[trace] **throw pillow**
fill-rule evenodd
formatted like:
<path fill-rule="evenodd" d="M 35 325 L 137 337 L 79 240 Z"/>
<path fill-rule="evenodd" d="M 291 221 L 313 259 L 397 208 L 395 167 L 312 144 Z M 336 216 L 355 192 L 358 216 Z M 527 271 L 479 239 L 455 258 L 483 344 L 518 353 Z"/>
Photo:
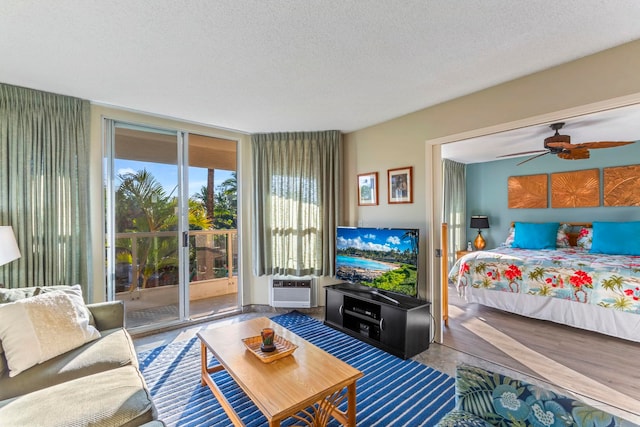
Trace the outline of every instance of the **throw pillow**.
<path fill-rule="evenodd" d="M 6 360 L 4 354 L 4 350 L 2 346 L 2 342 L 0 340 L 0 377 L 2 376 L 6 369 Z"/>
<path fill-rule="evenodd" d="M 62 354 L 100 337 L 100 334 L 95 327 L 89 325 L 89 319 L 82 298 L 75 295 L 65 293 L 61 291 L 50 292 L 24 299 L 11 303 L 0 305 L 0 339 L 3 345 L 10 377 L 14 377 L 28 368 Z"/>
<path fill-rule="evenodd" d="M 570 224 L 561 224 L 558 228 L 556 239 L 556 248 L 566 248 L 570 247 L 570 243 L 569 238 L 567 234 L 570 228 Z M 515 237 L 515 227 L 510 227 L 508 235 L 503 245 L 507 247 L 512 247 Z"/>
<path fill-rule="evenodd" d="M 585 250 L 590 250 L 591 248 L 593 236 L 593 229 L 590 227 L 583 227 L 580 231 L 577 240 L 577 247 L 581 248 Z"/>
<path fill-rule="evenodd" d="M 593 238 L 590 252 L 615 255 L 623 255 L 640 256 L 640 241 L 637 236 L 640 236 L 640 220 L 633 222 L 593 222 Z"/>
<path fill-rule="evenodd" d="M 507 238 L 504 243 L 504 246 L 508 247 L 512 247 L 515 236 L 515 228 L 510 226 L 509 231 Z"/>
<path fill-rule="evenodd" d="M 515 237 L 512 247 L 524 249 L 556 249 L 556 240 L 559 223 L 531 223 L 515 222 Z"/>
<path fill-rule="evenodd" d="M 61 291 L 70 295 L 76 296 L 83 300 L 83 296 L 81 286 L 78 284 L 74 285 L 59 285 L 45 286 L 37 287 L 33 295 L 39 295 L 45 293 L 56 291 Z M 86 314 L 89 318 L 89 325 L 96 326 L 94 317 L 90 310 L 83 304 L 81 308 Z"/>
<path fill-rule="evenodd" d="M 570 226 L 569 224 L 561 224 L 558 228 L 556 239 L 556 247 L 559 248 L 566 248 L 570 247 L 570 243 L 568 234 L 567 233 L 571 227 Z"/>
<path fill-rule="evenodd" d="M 0 288 L 0 304 L 10 303 L 15 301 L 33 296 L 34 292 L 37 291 L 37 288 L 30 287 L 32 288 L 14 288 L 10 289 L 6 288 Z M 6 369 L 6 360 L 3 349 L 1 339 L 0 342 L 0 377 Z"/>
<path fill-rule="evenodd" d="M 13 288 L 9 289 L 5 288 L 0 288 L 0 304 L 8 303 L 33 296 L 37 288 L 31 287 L 29 288 Z"/>

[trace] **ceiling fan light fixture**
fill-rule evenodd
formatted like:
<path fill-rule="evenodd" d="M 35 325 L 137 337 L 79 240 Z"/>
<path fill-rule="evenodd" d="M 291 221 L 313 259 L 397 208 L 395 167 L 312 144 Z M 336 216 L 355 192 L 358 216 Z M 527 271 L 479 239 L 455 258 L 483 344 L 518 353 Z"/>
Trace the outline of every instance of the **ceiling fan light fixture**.
<path fill-rule="evenodd" d="M 590 154 L 588 149 L 584 148 L 578 148 L 576 149 L 569 150 L 558 153 L 557 152 L 557 156 L 562 159 L 569 160 L 579 160 L 586 159 L 590 158 Z"/>
<path fill-rule="evenodd" d="M 552 136 L 545 138 L 544 142 L 544 146 L 547 148 L 548 144 L 555 143 L 570 144 L 571 139 L 569 135 L 563 135 L 557 134 Z"/>

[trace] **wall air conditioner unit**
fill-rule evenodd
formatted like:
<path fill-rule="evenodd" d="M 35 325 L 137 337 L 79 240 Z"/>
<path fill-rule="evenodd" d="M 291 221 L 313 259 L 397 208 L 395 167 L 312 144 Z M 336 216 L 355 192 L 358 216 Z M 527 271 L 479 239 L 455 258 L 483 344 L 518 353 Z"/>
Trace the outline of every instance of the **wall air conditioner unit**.
<path fill-rule="evenodd" d="M 274 278 L 271 279 L 269 298 L 269 302 L 272 307 L 289 308 L 308 308 L 317 306 L 316 293 L 316 280 L 312 278 L 305 279 L 301 278 Z"/>

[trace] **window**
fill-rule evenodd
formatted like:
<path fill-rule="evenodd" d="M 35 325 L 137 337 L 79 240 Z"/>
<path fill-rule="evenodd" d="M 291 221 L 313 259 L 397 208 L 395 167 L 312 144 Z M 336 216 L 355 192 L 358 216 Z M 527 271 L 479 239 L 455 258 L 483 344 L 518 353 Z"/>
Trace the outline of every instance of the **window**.
<path fill-rule="evenodd" d="M 254 189 L 254 257 L 255 261 L 254 270 L 257 275 L 272 274 L 301 276 L 306 275 L 331 275 L 334 269 L 335 229 L 337 222 L 339 196 L 341 135 L 338 131 L 258 134 L 252 136 Z"/>

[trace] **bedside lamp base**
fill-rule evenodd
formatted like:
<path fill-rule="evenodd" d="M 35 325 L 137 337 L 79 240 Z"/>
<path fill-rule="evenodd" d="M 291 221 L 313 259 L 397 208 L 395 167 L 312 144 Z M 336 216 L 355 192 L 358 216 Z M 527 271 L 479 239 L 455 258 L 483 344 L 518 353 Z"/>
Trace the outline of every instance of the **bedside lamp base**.
<path fill-rule="evenodd" d="M 478 230 L 478 234 L 474 241 L 474 245 L 477 251 L 478 250 L 482 250 L 485 248 L 486 244 L 486 242 L 483 237 L 481 233 L 481 230 Z"/>

